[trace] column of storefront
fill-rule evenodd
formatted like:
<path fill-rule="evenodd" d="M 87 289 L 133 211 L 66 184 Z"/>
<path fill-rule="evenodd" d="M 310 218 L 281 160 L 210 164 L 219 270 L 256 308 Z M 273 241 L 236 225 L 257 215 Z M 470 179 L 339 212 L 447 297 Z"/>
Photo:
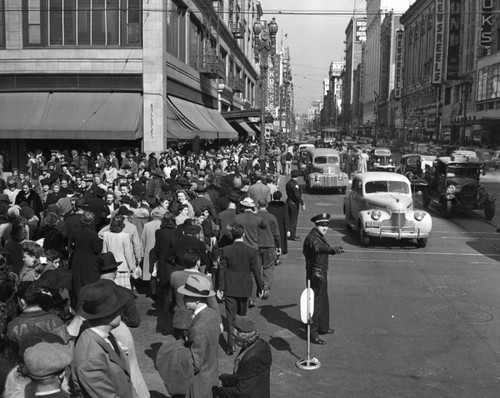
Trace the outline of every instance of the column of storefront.
<path fill-rule="evenodd" d="M 160 0 L 151 0 L 144 3 L 143 16 L 143 86 L 144 90 L 143 101 L 143 127 L 144 132 L 143 141 L 143 148 L 146 153 L 156 152 L 157 153 L 166 149 L 167 125 L 166 119 L 167 93 L 166 58 L 166 26 L 164 16 L 168 2 Z"/>

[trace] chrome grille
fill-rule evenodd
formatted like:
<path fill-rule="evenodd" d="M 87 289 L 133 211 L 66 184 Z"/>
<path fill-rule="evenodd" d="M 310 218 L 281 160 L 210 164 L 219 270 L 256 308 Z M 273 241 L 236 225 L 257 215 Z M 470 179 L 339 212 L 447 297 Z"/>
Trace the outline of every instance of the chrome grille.
<path fill-rule="evenodd" d="M 381 228 L 381 232 L 411 232 L 414 230 L 415 226 L 414 222 L 406 219 L 406 213 L 392 213 L 391 218 L 382 222 Z"/>
<path fill-rule="evenodd" d="M 475 201 L 477 197 L 477 186 L 473 184 L 467 184 L 463 186 L 462 187 L 459 198 L 463 201 Z"/>

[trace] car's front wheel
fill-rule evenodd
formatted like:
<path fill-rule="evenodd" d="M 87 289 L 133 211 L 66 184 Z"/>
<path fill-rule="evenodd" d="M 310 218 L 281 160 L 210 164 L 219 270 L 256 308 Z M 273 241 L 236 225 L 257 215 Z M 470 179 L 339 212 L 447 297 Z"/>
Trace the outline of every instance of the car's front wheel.
<path fill-rule="evenodd" d="M 425 248 L 427 244 L 428 240 L 428 238 L 421 238 L 417 239 L 417 247 L 420 248 Z"/>

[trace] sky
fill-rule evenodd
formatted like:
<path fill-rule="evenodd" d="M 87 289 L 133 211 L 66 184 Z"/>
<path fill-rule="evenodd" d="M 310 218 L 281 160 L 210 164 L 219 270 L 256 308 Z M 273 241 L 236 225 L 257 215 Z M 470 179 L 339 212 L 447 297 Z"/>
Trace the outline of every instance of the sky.
<path fill-rule="evenodd" d="M 290 48 L 290 62 L 293 76 L 295 107 L 295 114 L 305 113 L 309 104 L 316 100 L 323 100 L 322 84 L 323 80 L 328 78 L 330 62 L 343 62 L 344 50 L 345 31 L 354 10 L 355 0 L 260 0 L 265 19 L 270 21 L 274 15 L 278 26 L 277 41 L 278 47 L 283 39 L 283 46 Z M 312 13 L 316 11 L 322 15 L 304 15 L 304 13 Z M 338 15 L 323 15 L 327 11 Z"/>

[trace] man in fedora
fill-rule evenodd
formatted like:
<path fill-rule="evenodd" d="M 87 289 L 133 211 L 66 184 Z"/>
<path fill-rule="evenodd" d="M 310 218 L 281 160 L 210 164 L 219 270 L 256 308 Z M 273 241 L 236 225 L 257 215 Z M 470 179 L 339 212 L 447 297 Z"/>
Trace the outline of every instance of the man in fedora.
<path fill-rule="evenodd" d="M 93 397 L 107 397 L 136 398 L 137 396 L 132 386 L 130 369 L 128 360 L 111 331 L 120 325 L 122 309 L 129 296 L 123 290 L 119 289 L 113 281 L 102 279 L 86 286 L 80 290 L 79 299 L 80 303 L 79 315 L 86 320 L 89 326 L 79 336 L 74 349 L 74 355 L 72 363 L 72 378 L 78 396 Z"/>
<path fill-rule="evenodd" d="M 326 240 L 325 236 L 328 231 L 331 215 L 327 213 L 323 213 L 315 216 L 310 220 L 316 225 L 309 233 L 304 241 L 303 248 L 303 253 L 306 260 L 306 280 L 310 280 L 311 286 L 314 292 L 314 311 L 310 333 L 312 343 L 323 345 L 327 343 L 318 336 L 325 334 L 333 334 L 334 330 L 329 327 L 329 307 L 327 278 L 329 255 L 341 254 L 343 251 L 342 247 L 331 247 Z"/>
<path fill-rule="evenodd" d="M 193 363 L 194 373 L 194 377 L 190 380 L 189 391 L 185 398 L 213 398 L 212 389 L 218 385 L 218 345 L 220 330 L 220 318 L 216 311 L 207 305 L 207 299 L 215 295 L 210 281 L 201 275 L 194 274 L 189 276 L 185 284 L 178 288 L 178 292 L 183 295 L 183 300 L 187 309 L 193 311 L 193 318 L 189 327 L 186 345 L 190 350 Z"/>
<path fill-rule="evenodd" d="M 174 331 L 174 337 L 179 338 L 185 338 L 192 318 L 192 313 L 187 309 L 183 300 L 183 295 L 178 291 L 179 287 L 184 286 L 190 275 L 197 275 L 206 278 L 210 281 L 211 286 L 213 285 L 212 280 L 209 276 L 200 272 L 200 266 L 201 262 L 199 252 L 195 249 L 188 249 L 184 255 L 184 262 L 185 268 L 175 270 L 170 277 L 170 281 L 173 293 L 172 302 L 173 311 L 172 324 Z M 207 305 L 215 310 L 220 315 L 217 301 L 215 297 L 209 297 L 207 300 Z"/>
<path fill-rule="evenodd" d="M 135 296 L 131 290 L 122 286 L 116 285 L 118 290 L 122 290 L 128 295 L 128 299 L 124 303 L 123 310 L 121 316 L 122 320 L 128 327 L 135 328 L 139 326 L 141 322 L 141 318 L 135 304 Z M 112 252 L 100 253 L 97 258 L 98 266 L 98 271 L 101 279 L 114 281 L 116 277 L 118 267 L 122 262 L 116 260 Z"/>
<path fill-rule="evenodd" d="M 231 230 L 226 227 L 233 225 L 236 214 L 236 205 L 240 200 L 240 196 L 236 191 L 231 191 L 227 196 L 229 202 L 227 208 L 219 213 L 218 220 L 219 228 L 221 232 L 219 238 L 219 247 L 221 248 L 228 245 L 232 243 Z"/>

